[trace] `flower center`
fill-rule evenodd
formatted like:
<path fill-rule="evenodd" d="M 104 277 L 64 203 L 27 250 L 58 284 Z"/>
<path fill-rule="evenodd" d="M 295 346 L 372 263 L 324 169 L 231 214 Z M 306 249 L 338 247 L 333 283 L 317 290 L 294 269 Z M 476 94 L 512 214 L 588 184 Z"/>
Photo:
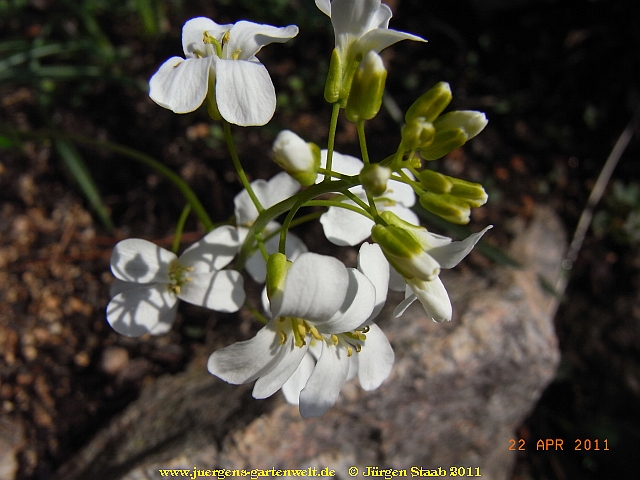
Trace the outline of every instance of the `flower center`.
<path fill-rule="evenodd" d="M 354 349 L 359 354 L 366 339 L 366 334 L 369 330 L 369 326 L 349 332 L 328 335 L 320 333 L 317 328 L 304 319 L 289 317 L 280 317 L 278 323 L 279 344 L 284 345 L 288 337 L 288 333 L 293 334 L 295 346 L 300 348 L 307 344 L 307 337 L 310 336 L 309 341 L 321 340 L 336 346 L 342 345 L 347 351 L 347 356 L 351 357 Z"/>
<path fill-rule="evenodd" d="M 181 288 L 184 284 L 192 281 L 192 278 L 186 276 L 186 273 L 193 271 L 193 267 L 186 267 L 179 264 L 177 260 L 174 260 L 171 264 L 169 268 L 169 279 L 168 290 L 178 295 L 181 293 Z"/>

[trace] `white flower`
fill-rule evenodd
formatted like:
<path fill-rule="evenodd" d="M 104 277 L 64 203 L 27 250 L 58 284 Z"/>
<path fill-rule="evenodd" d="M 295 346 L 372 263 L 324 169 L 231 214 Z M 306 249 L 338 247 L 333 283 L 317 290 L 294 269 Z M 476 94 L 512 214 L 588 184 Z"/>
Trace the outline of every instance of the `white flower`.
<path fill-rule="evenodd" d="M 230 383 L 241 384 L 256 381 L 253 391 L 254 398 L 267 398 L 280 389 L 293 375 L 298 384 L 300 412 L 304 418 L 323 415 L 334 403 L 348 377 L 352 357 L 366 351 L 361 374 L 361 383 L 373 389 L 387 376 L 393 362 L 393 354 L 386 339 L 382 340 L 377 329 L 366 325 L 360 328 L 371 316 L 381 297 L 376 287 L 360 270 L 347 268 L 335 258 L 304 252 L 291 266 L 286 274 L 283 289 L 270 298 L 271 319 L 253 338 L 216 351 L 209 357 L 208 368 L 211 373 Z M 376 265 L 368 267 L 376 272 L 384 271 L 385 263 L 378 254 Z M 314 341 L 317 361 L 306 354 Z M 369 332 L 376 331 L 372 338 L 373 347 L 368 350 Z M 384 282 L 382 275 L 377 274 L 376 285 Z"/>
<path fill-rule="evenodd" d="M 300 184 L 284 171 L 277 174 L 268 181 L 261 179 L 251 182 L 251 187 L 262 206 L 266 209 L 290 197 L 300 190 Z M 258 212 L 247 191 L 243 189 L 234 199 L 236 223 L 238 227 L 238 232 L 240 244 L 244 242 L 250 228 L 258 217 Z M 266 275 L 266 264 L 260 252 L 256 250 L 247 260 L 245 267 L 247 271 L 256 282 L 264 283 Z M 287 233 L 286 256 L 294 261 L 301 253 L 307 252 L 307 248 L 297 236 L 291 233 Z M 265 248 L 269 254 L 278 251 L 279 241 L 279 233 L 268 238 L 265 243 Z M 281 225 L 276 222 L 270 222 L 262 236 L 265 237 L 279 229 Z"/>
<path fill-rule="evenodd" d="M 327 212 L 322 215 L 320 219 L 325 235 L 330 242 L 342 246 L 353 246 L 363 241 L 370 236 L 374 222 L 361 214 L 340 207 L 330 207 Z M 376 207 L 379 212 L 390 211 L 407 222 L 416 225 L 420 223 L 417 215 L 410 209 L 415 203 L 415 194 L 411 186 L 395 180 L 390 180 L 386 191 L 380 196 L 375 198 Z M 332 170 L 347 175 L 358 175 L 364 166 L 363 162 L 355 157 L 333 151 Z M 366 194 L 362 186 L 356 186 L 349 190 L 361 199 L 366 201 Z M 327 150 L 322 150 L 321 163 L 322 168 L 326 167 Z M 316 183 L 322 182 L 324 175 L 318 175 Z M 344 200 L 344 203 L 355 205 L 351 200 Z M 405 171 L 409 177 L 414 178 L 410 172 Z"/>
<path fill-rule="evenodd" d="M 390 8 L 379 0 L 316 0 L 316 6 L 331 19 L 335 35 L 335 44 L 344 70 L 359 54 L 363 55 L 372 50 L 378 53 L 385 48 L 397 42 L 405 39 L 419 41 L 426 41 L 418 36 L 388 28 L 392 13 Z"/>
<path fill-rule="evenodd" d="M 405 298 L 394 310 L 394 316 L 399 317 L 417 299 L 421 302 L 426 313 L 436 322 L 452 321 L 452 308 L 449 296 L 440 278 L 436 276 L 429 280 L 423 280 L 415 277 L 405 279 L 406 283 Z M 432 259 L 441 268 L 449 269 L 454 267 L 469 253 L 484 234 L 493 226 L 488 226 L 481 231 L 471 235 L 461 241 L 454 241 L 450 238 L 432 233 L 423 228 L 418 227 L 411 230 L 422 246 L 426 255 Z"/>
<path fill-rule="evenodd" d="M 111 259 L 111 269 L 117 280 L 111 289 L 112 298 L 107 307 L 107 320 L 118 333 L 129 336 L 139 336 L 146 333 L 157 335 L 165 333 L 171 328 L 175 317 L 179 298 L 188 302 L 222 312 L 234 312 L 240 309 L 245 299 L 242 276 L 236 271 L 221 269 L 227 266 L 238 252 L 239 246 L 236 230 L 232 227 L 224 226 L 214 230 L 186 250 L 180 257 L 146 240 L 138 239 L 128 239 L 120 242 L 115 246 Z"/>
<path fill-rule="evenodd" d="M 240 21 L 232 25 L 219 25 L 207 18 L 199 17 L 186 21 L 182 33 L 183 50 L 186 58 L 173 57 L 166 61 L 150 80 L 150 96 L 156 103 L 177 113 L 186 113 L 196 110 L 204 101 L 208 94 L 213 95 L 209 90 L 215 89 L 215 102 L 220 115 L 228 122 L 242 126 L 266 124 L 272 118 L 276 104 L 275 90 L 267 70 L 255 56 L 262 47 L 273 42 L 284 43 L 298 34 L 298 27 L 293 25 L 281 28 L 244 21 Z"/>

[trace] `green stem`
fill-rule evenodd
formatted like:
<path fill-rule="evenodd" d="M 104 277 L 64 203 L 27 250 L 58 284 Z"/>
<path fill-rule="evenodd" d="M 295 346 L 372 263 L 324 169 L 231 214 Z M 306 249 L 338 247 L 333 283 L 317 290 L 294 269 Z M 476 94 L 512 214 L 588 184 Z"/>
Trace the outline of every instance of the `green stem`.
<path fill-rule="evenodd" d="M 364 120 L 360 118 L 356 123 L 359 142 L 360 144 L 361 152 L 365 166 L 369 165 L 370 163 L 368 152 L 367 148 L 366 139 L 364 128 Z M 365 189 L 366 194 L 369 205 L 369 210 L 374 219 L 379 216 L 377 210 L 373 197 L 370 192 Z"/>
<path fill-rule="evenodd" d="M 300 200 L 304 202 L 330 192 L 338 192 L 343 193 L 348 189 L 358 184 L 358 179 L 356 175 L 350 181 L 344 180 L 337 180 L 325 183 L 325 182 L 311 186 L 307 189 L 297 193 L 297 194 L 282 201 L 261 212 L 249 230 L 245 241 L 241 249 L 236 265 L 237 270 L 242 269 L 253 248 L 253 241 L 256 232 L 262 232 L 268 223 L 294 207 L 296 203 Z"/>
<path fill-rule="evenodd" d="M 312 200 L 306 202 L 305 206 L 335 207 L 349 210 L 362 215 L 374 221 L 374 219 L 369 212 L 359 207 L 342 202 L 330 200 Z"/>
<path fill-rule="evenodd" d="M 180 242 L 185 223 L 191 210 L 191 207 L 188 203 L 184 208 L 179 218 L 176 228 L 172 245 L 172 249 L 171 251 L 175 254 L 177 254 L 180 244 Z"/>
<path fill-rule="evenodd" d="M 227 145 L 229 151 L 235 168 L 239 178 L 243 186 L 246 190 L 259 213 L 265 210 L 264 208 L 255 194 L 245 173 L 237 153 L 233 139 L 229 122 L 223 119 L 222 121 L 224 129 L 224 134 Z"/>
<path fill-rule="evenodd" d="M 101 141 L 78 135 L 64 134 L 59 132 L 47 130 L 42 130 L 38 132 L 21 132 L 11 129 L 8 134 L 15 137 L 32 139 L 36 140 L 61 139 L 99 149 L 107 150 L 122 155 L 145 165 L 153 169 L 175 185 L 180 191 L 199 219 L 207 231 L 211 231 L 214 227 L 213 223 L 194 192 L 185 181 L 162 163 L 150 156 L 136 150 L 113 142 Z"/>
<path fill-rule="evenodd" d="M 330 173 L 332 169 L 332 164 L 334 148 L 335 144 L 335 135 L 336 135 L 338 116 L 339 118 L 340 105 L 339 101 L 333 104 L 332 114 L 330 124 L 329 135 L 327 147 L 327 155 L 326 168 Z M 324 181 L 326 182 L 330 181 L 330 176 L 325 175 Z"/>

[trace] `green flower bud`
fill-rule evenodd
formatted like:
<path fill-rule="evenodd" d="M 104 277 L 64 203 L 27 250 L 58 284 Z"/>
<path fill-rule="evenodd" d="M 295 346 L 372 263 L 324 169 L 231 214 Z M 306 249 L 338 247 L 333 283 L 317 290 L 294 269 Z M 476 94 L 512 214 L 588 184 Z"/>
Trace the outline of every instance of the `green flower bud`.
<path fill-rule="evenodd" d="M 439 117 L 433 122 L 436 132 L 434 140 L 430 146 L 420 150 L 420 155 L 427 160 L 434 160 L 440 158 L 463 145 L 470 139 L 474 137 L 483 130 L 488 122 L 485 115 L 481 112 L 473 111 L 453 111 Z"/>
<path fill-rule="evenodd" d="M 267 261 L 267 272 L 266 283 L 267 295 L 270 301 L 273 303 L 275 299 L 279 298 L 283 295 L 287 273 L 293 262 L 288 261 L 284 254 L 277 252 L 271 255 L 270 255 Z"/>
<path fill-rule="evenodd" d="M 375 51 L 369 51 L 363 58 L 358 67 L 353 78 L 346 106 L 345 112 L 347 119 L 353 122 L 360 120 L 371 120 L 378 112 L 381 105 L 387 73 L 381 58 Z"/>
<path fill-rule="evenodd" d="M 391 175 L 391 169 L 375 164 L 370 164 L 364 166 L 359 175 L 360 181 L 365 190 L 375 197 L 380 196 L 387 190 L 387 183 Z"/>
<path fill-rule="evenodd" d="M 393 225 L 389 225 L 385 226 L 377 224 L 372 228 L 371 236 L 373 241 L 379 245 L 390 264 L 406 279 L 417 278 L 424 281 L 429 281 L 436 277 L 440 271 L 440 266 L 433 258 L 425 252 L 421 245 L 411 233 L 403 228 Z"/>
<path fill-rule="evenodd" d="M 462 199 L 449 194 L 437 194 L 430 192 L 426 192 L 420 196 L 419 200 L 420 204 L 428 211 L 435 214 L 448 221 L 455 224 L 467 224 L 470 220 L 470 207 L 469 203 Z"/>
<path fill-rule="evenodd" d="M 324 96 L 325 100 L 330 103 L 334 103 L 339 100 L 342 83 L 342 70 L 340 57 L 337 50 L 335 48 L 332 53 L 329 68 L 325 85 Z"/>
<path fill-rule="evenodd" d="M 279 133 L 274 142 L 273 147 L 273 157 L 275 162 L 279 165 L 302 185 L 306 186 L 313 185 L 316 179 L 318 170 L 320 166 L 321 153 L 319 147 L 312 143 L 307 143 L 296 134 L 288 130 L 284 130 Z"/>
<path fill-rule="evenodd" d="M 434 140 L 436 131 L 434 126 L 430 121 L 426 121 L 423 117 L 417 117 L 403 126 L 401 133 L 401 149 L 404 151 L 412 151 L 421 148 L 429 147 Z"/>
<path fill-rule="evenodd" d="M 428 91 L 419 97 L 411 106 L 406 113 L 405 120 L 407 124 L 419 117 L 423 117 L 427 122 L 434 122 L 443 110 L 447 107 L 451 100 L 452 96 L 449 84 L 445 82 L 440 82 Z"/>
<path fill-rule="evenodd" d="M 451 190 L 449 193 L 454 196 L 464 200 L 473 208 L 477 208 L 487 203 L 488 197 L 482 185 L 478 183 L 470 182 L 455 178 L 448 177 L 452 184 Z"/>
<path fill-rule="evenodd" d="M 422 187 L 427 191 L 439 194 L 449 193 L 453 186 L 453 184 L 450 178 L 437 172 L 430 170 L 423 170 L 419 175 L 419 180 Z"/>

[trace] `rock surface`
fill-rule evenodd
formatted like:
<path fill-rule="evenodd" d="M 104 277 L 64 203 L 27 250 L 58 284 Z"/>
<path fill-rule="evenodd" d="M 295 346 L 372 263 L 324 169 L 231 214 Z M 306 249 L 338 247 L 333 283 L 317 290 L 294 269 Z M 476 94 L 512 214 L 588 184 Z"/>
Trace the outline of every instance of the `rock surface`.
<path fill-rule="evenodd" d="M 412 466 L 428 469 L 466 467 L 479 468 L 484 479 L 501 480 L 508 478 L 517 453 L 508 449 L 516 428 L 521 424 L 553 377 L 560 357 L 550 312 L 555 300 L 540 287 L 540 276 L 553 281 L 566 243 L 559 221 L 549 210 L 540 209 L 514 244 L 510 253 L 525 266 L 521 269 L 495 268 L 479 274 L 450 272 L 442 277 L 454 304 L 454 321 L 438 325 L 427 319 L 418 304 L 412 307 L 399 319 L 390 318 L 390 308 L 383 312 L 380 323 L 396 352 L 396 361 L 390 378 L 375 392 L 363 392 L 355 382 L 346 385 L 335 407 L 320 419 L 305 420 L 278 394 L 265 402 L 251 399 L 251 386 L 230 386 L 206 373 L 206 355 L 194 362 L 186 373 L 162 378 L 144 390 L 141 397 L 99 434 L 82 452 L 58 471 L 57 479 L 161 479 L 158 469 L 264 469 L 329 468 L 335 470 L 335 478 L 349 479 L 348 468 L 354 466 L 366 474 L 366 467 L 405 469 L 410 477 Z"/>

